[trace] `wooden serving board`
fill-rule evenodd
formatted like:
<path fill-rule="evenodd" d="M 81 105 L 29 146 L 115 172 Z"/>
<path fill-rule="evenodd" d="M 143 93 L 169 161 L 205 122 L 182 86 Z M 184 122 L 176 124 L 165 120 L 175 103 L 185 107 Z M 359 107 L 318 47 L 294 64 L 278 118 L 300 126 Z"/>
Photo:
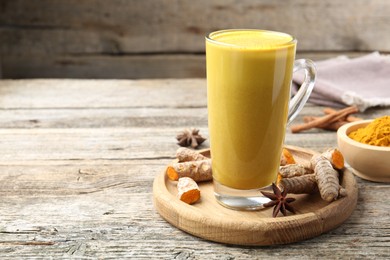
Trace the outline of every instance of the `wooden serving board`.
<path fill-rule="evenodd" d="M 331 203 L 322 200 L 318 193 L 310 195 L 305 194 L 301 195 L 291 194 L 287 197 L 295 197 L 296 201 L 292 203 L 298 214 L 283 216 L 280 212 L 277 218 L 272 218 L 272 208 L 265 208 L 258 211 L 237 211 L 225 208 L 218 203 L 214 197 L 212 182 L 198 183 L 201 191 L 201 200 L 191 206 L 177 199 L 177 182 L 170 181 L 166 176 L 164 171 L 155 178 L 153 186 L 154 203 L 157 210 L 164 219 L 178 228 L 193 235 L 209 240 L 224 243 L 240 245 L 270 245 L 291 243 L 314 237 L 333 229 L 342 224 L 352 213 L 356 206 L 358 190 L 356 182 L 352 173 L 346 169 L 341 174 L 341 185 L 347 190 L 347 196 Z M 294 156 L 298 163 L 309 160 L 315 152 L 298 147 L 286 146 Z M 203 154 L 209 157 L 209 150 L 204 150 Z"/>

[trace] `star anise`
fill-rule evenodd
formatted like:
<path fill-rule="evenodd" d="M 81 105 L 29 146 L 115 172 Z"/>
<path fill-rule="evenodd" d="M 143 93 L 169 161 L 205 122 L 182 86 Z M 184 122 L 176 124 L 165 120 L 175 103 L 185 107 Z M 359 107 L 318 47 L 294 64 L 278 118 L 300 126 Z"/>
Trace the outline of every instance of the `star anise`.
<path fill-rule="evenodd" d="M 186 129 L 178 134 L 176 137 L 177 141 L 178 139 L 178 144 L 185 147 L 190 146 L 193 148 L 196 148 L 206 140 L 206 138 L 203 138 L 199 133 L 199 129 L 192 128 L 194 129 Z"/>
<path fill-rule="evenodd" d="M 281 191 L 273 182 L 272 184 L 272 188 L 274 193 L 266 192 L 261 191 L 262 194 L 272 200 L 262 206 L 266 207 L 270 207 L 274 206 L 273 213 L 273 217 L 276 217 L 278 214 L 280 210 L 285 217 L 287 214 L 286 210 L 287 210 L 295 214 L 295 210 L 294 209 L 289 203 L 295 201 L 295 198 L 287 198 L 287 192 L 286 188 L 282 193 Z"/>

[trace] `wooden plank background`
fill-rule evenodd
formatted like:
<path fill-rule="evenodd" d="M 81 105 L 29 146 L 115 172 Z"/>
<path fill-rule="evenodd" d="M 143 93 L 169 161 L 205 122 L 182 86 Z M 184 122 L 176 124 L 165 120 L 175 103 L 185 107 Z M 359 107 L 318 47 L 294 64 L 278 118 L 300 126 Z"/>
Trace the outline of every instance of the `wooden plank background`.
<path fill-rule="evenodd" d="M 315 238 L 284 246 L 253 247 L 229 246 L 196 238 L 170 225 L 157 213 L 152 200 L 152 187 L 154 178 L 173 160 L 177 147 L 175 136 L 182 129 L 193 126 L 199 128 L 202 135 L 209 137 L 207 124 L 206 79 L 188 80 L 49 80 L 0 80 L 0 259 L 218 259 L 333 259 L 388 259 L 390 252 L 390 204 L 387 199 L 389 192 L 389 184 L 371 182 L 358 178 L 359 198 L 357 207 L 352 215 L 342 226 Z M 299 134 L 287 133 L 285 144 L 299 146 L 319 152 L 337 145 L 335 132 L 313 129 Z M 308 104 L 296 119 L 295 123 L 301 123 L 304 116 L 318 116 L 323 114 L 321 107 Z M 376 108 L 357 115 L 366 119 L 389 114 L 389 108 Z M 202 148 L 210 147 L 207 139 Z"/>
<path fill-rule="evenodd" d="M 390 52 L 390 2 L 385 0 L 344 0 L 315 1 L 303 0 L 241 0 L 200 0 L 196 1 L 184 0 L 112 0 L 108 1 L 102 0 L 42 0 L 38 1 L 22 0 L 2 0 L 0 4 L 0 48 L 2 73 L 4 78 L 27 78 L 31 77 L 122 78 L 205 77 L 204 37 L 207 33 L 215 30 L 229 28 L 260 28 L 287 32 L 297 37 L 299 57 L 307 57 L 315 60 L 346 53 L 355 56 L 371 51 Z"/>

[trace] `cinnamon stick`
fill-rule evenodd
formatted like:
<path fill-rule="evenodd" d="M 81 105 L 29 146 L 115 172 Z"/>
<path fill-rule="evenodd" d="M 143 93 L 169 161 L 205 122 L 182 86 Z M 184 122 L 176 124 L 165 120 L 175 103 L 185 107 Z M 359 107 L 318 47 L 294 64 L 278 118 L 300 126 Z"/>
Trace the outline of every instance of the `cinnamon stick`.
<path fill-rule="evenodd" d="M 346 116 L 345 121 L 349 122 L 353 122 L 363 120 L 362 118 L 356 117 L 351 115 L 347 115 L 349 116 Z M 326 114 L 331 114 L 337 112 L 337 110 L 327 107 L 329 108 L 326 108 L 322 111 Z"/>
<path fill-rule="evenodd" d="M 326 130 L 336 131 L 342 126 L 347 123 L 348 123 L 348 121 L 342 120 L 338 120 L 338 121 L 330 123 L 326 123 L 322 125 L 316 126 L 316 128 L 320 128 Z M 303 119 L 304 122 L 307 123 L 321 118 L 322 117 L 309 116 L 305 116 Z"/>
<path fill-rule="evenodd" d="M 328 124 L 324 126 L 319 127 L 326 130 L 336 131 L 342 126 L 347 123 L 349 122 L 346 121 L 335 121 L 337 122 L 333 122 Z"/>
<path fill-rule="evenodd" d="M 338 121 L 342 119 L 351 114 L 356 113 L 358 112 L 358 108 L 355 106 L 351 106 L 335 112 L 306 123 L 298 125 L 295 125 L 291 126 L 291 129 L 292 133 L 296 133 L 313 128 L 318 127 L 319 127 L 333 123 Z"/>
<path fill-rule="evenodd" d="M 304 122 L 307 123 L 308 123 L 315 120 L 320 118 L 321 117 L 309 116 L 304 116 L 303 119 Z"/>

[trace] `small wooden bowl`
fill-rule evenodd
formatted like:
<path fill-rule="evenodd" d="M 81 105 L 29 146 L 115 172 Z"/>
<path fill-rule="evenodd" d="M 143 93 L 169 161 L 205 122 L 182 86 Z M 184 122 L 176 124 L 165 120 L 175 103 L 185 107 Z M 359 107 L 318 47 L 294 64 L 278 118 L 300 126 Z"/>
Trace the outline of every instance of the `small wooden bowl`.
<path fill-rule="evenodd" d="M 348 134 L 360 128 L 367 126 L 373 120 L 364 120 L 346 124 L 338 129 L 337 136 L 338 142 L 338 146 L 345 158 L 347 162 L 354 170 L 355 175 L 367 180 L 378 182 L 390 182 L 390 147 L 383 147 L 364 144 L 356 141 L 347 136 Z"/>

